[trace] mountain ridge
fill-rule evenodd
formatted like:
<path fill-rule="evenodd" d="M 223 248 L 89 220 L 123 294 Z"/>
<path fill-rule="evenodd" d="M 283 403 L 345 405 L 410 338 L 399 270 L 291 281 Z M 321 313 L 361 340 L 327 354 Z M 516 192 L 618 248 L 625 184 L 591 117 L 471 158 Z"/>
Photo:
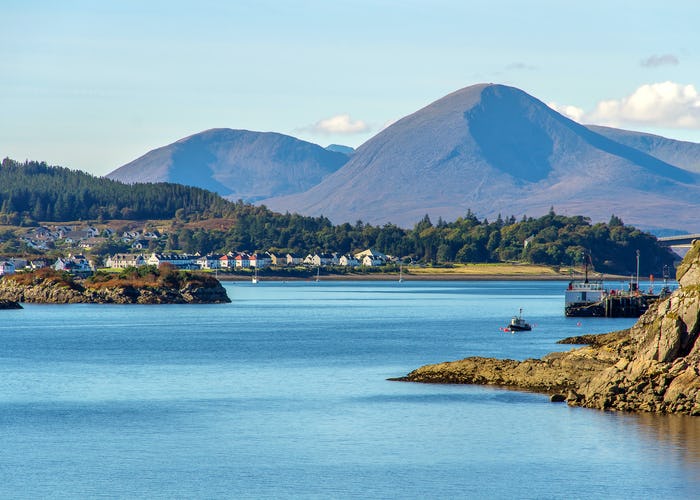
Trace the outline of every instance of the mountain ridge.
<path fill-rule="evenodd" d="M 106 176 L 132 183 L 140 180 L 178 182 L 212 190 L 229 199 L 239 199 L 265 205 L 276 211 L 327 217 L 336 223 L 362 221 L 378 224 L 390 222 L 407 228 L 425 215 L 452 221 L 470 210 L 481 217 L 495 217 L 499 214 L 539 216 L 554 206 L 560 213 L 583 214 L 597 221 L 607 220 L 612 213 L 644 229 L 700 230 L 688 209 L 700 208 L 700 159 L 700 145 L 646 134 L 576 123 L 522 90 L 504 85 L 482 83 L 459 89 L 398 120 L 355 149 L 332 144 L 326 148 L 281 134 L 229 129 L 209 129 L 150 152 Z"/>
<path fill-rule="evenodd" d="M 311 215 L 325 215 L 335 222 L 353 221 L 359 218 L 374 223 L 390 222 L 405 226 L 425 214 L 451 220 L 471 210 L 483 217 L 494 217 L 499 213 L 522 215 L 542 215 L 552 206 L 567 213 L 585 214 L 599 220 L 606 220 L 613 213 L 628 221 L 650 227 L 664 227 L 672 214 L 688 205 L 694 206 L 700 191 L 697 175 L 664 162 L 643 152 L 609 139 L 561 115 L 537 99 L 516 88 L 492 84 L 479 84 L 456 91 L 401 119 L 360 146 L 347 164 L 307 192 L 261 201 L 274 210 L 283 209 Z M 646 212 L 632 210 L 633 200 L 646 199 Z M 649 216 L 649 207 L 664 208 Z M 690 223 L 692 218 L 686 216 L 681 222 Z"/>
<path fill-rule="evenodd" d="M 106 177 L 128 183 L 145 182 L 172 182 L 192 185 L 213 191 L 231 200 L 241 199 L 247 202 L 253 202 L 262 198 L 305 190 L 342 166 L 349 158 L 346 154 L 326 149 L 312 143 L 274 132 L 259 132 L 240 129 L 214 128 L 190 135 L 163 147 L 155 149 L 109 173 Z"/>

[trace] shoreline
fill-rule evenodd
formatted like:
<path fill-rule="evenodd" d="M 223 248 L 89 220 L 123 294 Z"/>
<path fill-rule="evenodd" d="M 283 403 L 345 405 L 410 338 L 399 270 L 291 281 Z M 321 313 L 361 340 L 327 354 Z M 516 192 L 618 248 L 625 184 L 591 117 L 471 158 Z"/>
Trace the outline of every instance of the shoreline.
<path fill-rule="evenodd" d="M 437 273 L 433 274 L 422 273 L 418 275 L 408 274 L 403 274 L 403 282 L 420 281 L 555 281 L 566 282 L 583 278 L 578 276 L 562 276 L 541 274 L 537 275 L 509 274 L 483 274 Z M 320 275 L 319 281 L 377 281 L 398 282 L 398 274 L 336 274 Z M 264 275 L 258 275 L 259 282 L 270 281 L 316 281 L 316 276 L 303 277 L 276 275 Z M 220 275 L 216 278 L 222 282 L 251 282 L 251 276 Z M 622 276 L 608 276 L 606 280 L 615 281 L 628 281 L 630 277 Z"/>

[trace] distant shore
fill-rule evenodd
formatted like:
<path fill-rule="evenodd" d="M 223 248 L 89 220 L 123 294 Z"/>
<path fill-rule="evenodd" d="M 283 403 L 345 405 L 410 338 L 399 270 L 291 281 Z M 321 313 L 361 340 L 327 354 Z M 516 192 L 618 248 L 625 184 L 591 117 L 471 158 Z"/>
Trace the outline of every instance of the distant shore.
<path fill-rule="evenodd" d="M 451 274 L 447 275 L 438 273 L 432 274 L 423 273 L 419 275 L 406 275 L 402 278 L 404 282 L 417 281 L 569 281 L 573 278 L 566 276 L 536 275 L 497 275 Z M 319 281 L 398 281 L 399 277 L 395 274 L 384 274 L 377 273 L 373 274 L 336 274 L 320 275 Z M 317 276 L 303 277 L 291 277 L 279 275 L 265 275 L 257 277 L 259 281 L 315 281 Z M 229 281 L 246 282 L 252 279 L 247 276 L 218 274 L 218 280 L 225 282 Z"/>
<path fill-rule="evenodd" d="M 567 267 L 563 268 L 540 265 L 516 263 L 483 263 L 479 264 L 455 264 L 443 267 L 419 266 L 404 266 L 401 275 L 402 281 L 570 281 L 574 279 L 583 279 L 583 274 L 580 269 Z M 398 281 L 400 276 L 398 268 L 386 272 L 376 271 L 335 273 L 332 268 L 322 268 L 317 278 L 322 281 Z M 313 281 L 317 279 L 316 268 L 298 269 L 266 268 L 259 271 L 258 276 L 259 281 Z M 250 281 L 253 273 L 249 271 L 245 273 L 237 273 L 217 272 L 216 277 L 221 281 Z M 627 281 L 629 276 L 607 275 L 589 273 L 589 279 L 603 279 L 615 281 Z"/>
<path fill-rule="evenodd" d="M 569 268 L 561 269 L 543 266 L 524 264 L 465 264 L 442 268 L 422 267 L 413 267 L 405 268 L 401 276 L 403 281 L 570 281 L 574 279 L 583 279 L 583 274 Z M 322 269 L 318 279 L 322 281 L 399 281 L 399 271 L 383 272 L 376 272 L 334 273 L 330 271 L 326 273 Z M 313 281 L 317 279 L 316 273 L 310 270 L 308 274 L 290 273 L 268 269 L 263 269 L 258 275 L 259 281 Z M 252 274 L 227 273 L 222 272 L 217 274 L 217 278 L 221 281 L 251 281 Z M 590 279 L 603 279 L 611 281 L 629 281 L 629 276 L 609 275 L 596 275 L 590 274 Z"/>

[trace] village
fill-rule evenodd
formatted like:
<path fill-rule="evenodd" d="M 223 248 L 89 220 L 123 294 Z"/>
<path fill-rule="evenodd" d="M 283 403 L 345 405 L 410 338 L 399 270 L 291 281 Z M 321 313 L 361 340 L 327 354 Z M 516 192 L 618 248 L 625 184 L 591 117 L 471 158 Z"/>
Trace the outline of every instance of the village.
<path fill-rule="evenodd" d="M 114 231 L 107 228 L 101 231 L 91 226 L 79 229 L 69 226 L 41 227 L 30 230 L 21 240 L 28 246 L 42 252 L 59 245 L 71 251 L 65 255 L 52 259 L 41 257 L 34 259 L 0 256 L 0 276 L 26 270 L 33 270 L 48 267 L 86 277 L 99 269 L 121 269 L 151 265 L 156 266 L 166 263 L 183 270 L 226 271 L 260 269 L 272 267 L 287 268 L 300 266 L 319 267 L 341 266 L 347 268 L 384 266 L 396 262 L 396 258 L 370 248 L 354 254 L 340 254 L 336 252 L 319 252 L 300 255 L 294 253 L 269 251 L 262 253 L 246 251 L 231 251 L 221 254 L 191 254 L 175 252 L 149 252 L 149 243 L 163 236 L 156 232 L 142 231 L 124 231 L 119 238 L 124 243 L 128 243 L 134 253 L 116 253 L 105 258 L 102 263 L 88 257 L 82 251 L 88 251 L 95 246 L 115 237 Z"/>

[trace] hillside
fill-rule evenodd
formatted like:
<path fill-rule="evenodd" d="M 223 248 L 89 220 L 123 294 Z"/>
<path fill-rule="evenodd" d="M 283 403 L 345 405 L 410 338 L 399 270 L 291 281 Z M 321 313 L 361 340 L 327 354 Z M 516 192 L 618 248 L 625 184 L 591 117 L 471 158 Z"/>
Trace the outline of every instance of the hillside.
<path fill-rule="evenodd" d="M 589 129 L 610 139 L 641 151 L 668 163 L 696 173 L 700 173 L 700 144 L 691 142 L 675 140 L 656 135 L 602 126 L 586 125 Z"/>
<path fill-rule="evenodd" d="M 226 129 L 211 129 L 182 139 L 174 143 L 154 150 L 108 174 L 107 178 L 129 183 L 146 182 L 172 182 L 208 189 L 234 201 L 239 199 L 250 202 L 269 197 L 301 192 L 313 186 L 347 162 L 348 156 L 345 151 L 341 152 L 329 149 L 282 134 Z"/>
<path fill-rule="evenodd" d="M 37 221 L 54 221 L 124 219 L 142 220 L 147 219 L 172 219 L 181 210 L 187 215 L 209 215 L 232 211 L 233 205 L 215 193 L 198 188 L 171 183 L 130 185 L 62 167 L 49 166 L 45 163 L 28 161 L 21 163 L 5 158 L 0 166 L 0 224 L 19 225 L 31 225 Z"/>
<path fill-rule="evenodd" d="M 698 175 L 674 166 L 644 152 L 614 141 L 566 118 L 535 98 L 516 88 L 491 84 L 481 84 L 459 90 L 394 123 L 358 148 L 347 164 L 304 193 L 260 200 L 274 210 L 326 216 L 336 223 L 360 219 L 377 224 L 389 222 L 409 227 L 425 213 L 451 221 L 470 210 L 482 217 L 494 218 L 498 215 L 543 215 L 553 206 L 560 213 L 585 213 L 594 220 L 607 220 L 613 212 L 629 223 L 645 228 L 681 228 L 694 231 L 700 230 L 700 223 L 694 215 L 700 207 L 700 189 Z"/>

